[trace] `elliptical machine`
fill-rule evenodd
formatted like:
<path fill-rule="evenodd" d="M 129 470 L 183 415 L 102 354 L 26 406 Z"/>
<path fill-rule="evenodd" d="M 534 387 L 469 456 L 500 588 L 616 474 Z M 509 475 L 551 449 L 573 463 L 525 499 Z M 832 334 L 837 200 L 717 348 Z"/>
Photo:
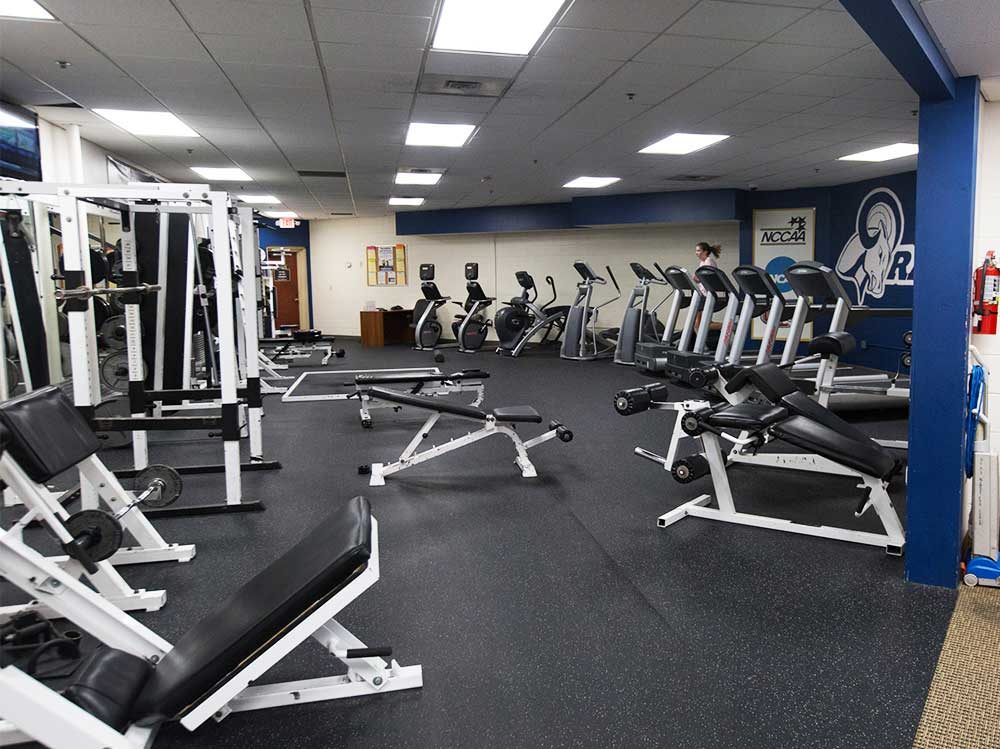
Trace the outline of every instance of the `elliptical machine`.
<path fill-rule="evenodd" d="M 457 314 L 452 324 L 452 329 L 458 343 L 458 351 L 465 353 L 475 353 L 481 348 L 486 338 L 492 322 L 485 314 L 485 310 L 494 302 L 496 298 L 487 297 L 478 281 L 478 263 L 465 263 L 465 277 L 467 281 L 467 298 L 463 305 L 464 314 Z"/>
<path fill-rule="evenodd" d="M 576 261 L 574 267 L 582 279 L 577 288 L 577 295 L 566 316 L 566 329 L 560 353 L 562 358 L 580 361 L 585 361 L 612 356 L 617 343 L 610 338 L 610 331 L 598 330 L 597 325 L 600 309 L 621 297 L 621 290 L 609 265 L 605 269 L 617 291 L 617 295 L 596 306 L 592 304 L 595 285 L 607 285 L 607 280 L 595 274 L 586 262 Z"/>
<path fill-rule="evenodd" d="M 520 296 L 513 298 L 495 314 L 494 325 L 499 341 L 496 353 L 513 357 L 519 356 L 532 338 L 541 331 L 540 344 L 558 342 L 564 330 L 568 306 L 552 306 L 558 297 L 553 277 L 547 275 L 545 279 L 552 292 L 552 298 L 543 305 L 536 304 L 538 293 L 533 278 L 525 271 L 517 271 L 515 275 L 518 283 L 522 289 Z"/>
<path fill-rule="evenodd" d="M 620 329 L 615 351 L 614 363 L 635 366 L 635 346 L 644 340 L 653 341 L 657 340 L 663 335 L 664 326 L 657 318 L 657 310 L 670 296 L 666 297 L 649 310 L 650 285 L 667 285 L 666 281 L 657 277 L 643 265 L 637 262 L 631 262 L 630 266 L 639 281 L 630 294 Z"/>
<path fill-rule="evenodd" d="M 449 301 L 451 297 L 446 297 L 441 294 L 434 280 L 435 276 L 435 265 L 427 263 L 419 265 L 419 275 L 421 282 L 421 291 L 424 298 L 417 301 L 414 307 L 413 315 L 414 321 L 414 350 L 432 350 L 438 346 L 442 330 L 442 326 L 437 318 L 437 310 Z"/>

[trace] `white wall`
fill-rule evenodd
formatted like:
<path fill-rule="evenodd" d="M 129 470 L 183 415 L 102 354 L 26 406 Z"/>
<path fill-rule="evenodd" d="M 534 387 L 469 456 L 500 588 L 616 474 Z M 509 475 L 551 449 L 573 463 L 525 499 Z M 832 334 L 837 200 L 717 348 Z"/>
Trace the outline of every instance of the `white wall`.
<path fill-rule="evenodd" d="M 39 118 L 38 123 L 39 128 L 40 150 L 43 180 L 47 182 L 65 183 L 74 182 L 71 164 L 70 143 L 70 134 L 58 125 Z M 81 139 L 84 184 L 108 184 L 108 177 L 106 157 L 109 153 L 99 146 L 89 141 Z"/>
<path fill-rule="evenodd" d="M 617 327 L 620 323 L 628 293 L 636 281 L 627 264 L 635 260 L 651 268 L 654 262 L 695 268 L 694 245 L 701 240 L 724 246 L 720 266 L 728 270 L 738 265 L 738 222 L 678 226 L 554 231 L 515 234 L 439 236 L 395 236 L 393 215 L 374 219 L 336 219 L 310 222 L 310 246 L 312 266 L 312 292 L 315 326 L 332 335 L 360 335 L 359 312 L 368 300 L 385 309 L 395 305 L 411 309 L 420 295 L 417 271 L 420 263 L 435 263 L 436 281 L 441 292 L 458 302 L 465 299 L 464 263 L 479 262 L 480 282 L 487 294 L 503 301 L 521 293 L 514 276 L 516 270 L 527 270 L 535 280 L 541 301 L 549 298 L 545 275 L 553 275 L 561 304 L 571 304 L 579 278 L 571 264 L 578 259 L 587 260 L 599 275 L 606 276 L 604 265 L 610 265 L 622 288 L 623 298 L 601 310 L 600 326 Z M 372 244 L 393 244 L 399 242 L 406 244 L 410 276 L 406 287 L 370 287 L 366 285 L 365 247 Z M 610 284 L 595 293 L 598 304 L 614 295 Z M 663 293 L 653 295 L 658 302 Z"/>

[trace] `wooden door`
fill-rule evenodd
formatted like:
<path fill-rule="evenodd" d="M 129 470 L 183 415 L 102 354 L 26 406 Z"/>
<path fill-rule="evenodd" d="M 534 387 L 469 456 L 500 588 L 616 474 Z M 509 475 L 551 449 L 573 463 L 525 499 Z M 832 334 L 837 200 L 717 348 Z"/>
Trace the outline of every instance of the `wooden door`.
<path fill-rule="evenodd" d="M 273 260 L 280 260 L 284 254 L 285 266 L 274 268 L 273 273 L 276 300 L 275 323 L 278 328 L 289 325 L 300 327 L 299 302 L 299 288 L 297 270 L 297 252 L 277 252 L 269 250 L 268 257 Z"/>

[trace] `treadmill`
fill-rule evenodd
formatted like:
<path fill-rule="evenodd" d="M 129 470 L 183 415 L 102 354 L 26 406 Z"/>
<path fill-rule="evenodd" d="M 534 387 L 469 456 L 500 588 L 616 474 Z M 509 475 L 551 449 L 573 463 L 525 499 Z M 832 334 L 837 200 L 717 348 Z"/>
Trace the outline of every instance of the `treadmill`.
<path fill-rule="evenodd" d="M 704 306 L 696 340 L 693 349 L 689 351 L 681 349 L 667 352 L 665 372 L 670 379 L 695 387 L 702 387 L 715 379 L 718 375 L 717 368 L 726 363 L 733 336 L 733 328 L 741 302 L 741 293 L 725 272 L 716 267 L 707 265 L 698 268 L 694 273 L 704 292 Z M 713 357 L 707 350 L 713 315 L 724 306 L 725 311 Z"/>
<path fill-rule="evenodd" d="M 680 266 L 668 266 L 665 271 L 657 264 L 653 264 L 673 291 L 673 297 L 664 324 L 664 328 L 660 341 L 656 342 L 645 341 L 636 343 L 634 358 L 636 367 L 642 372 L 658 374 L 666 370 L 668 353 L 675 350 L 683 351 L 687 350 L 694 336 L 695 319 L 702 303 L 703 295 L 693 282 L 688 271 Z M 679 340 L 675 345 L 675 332 L 680 313 L 684 309 L 688 310 Z"/>

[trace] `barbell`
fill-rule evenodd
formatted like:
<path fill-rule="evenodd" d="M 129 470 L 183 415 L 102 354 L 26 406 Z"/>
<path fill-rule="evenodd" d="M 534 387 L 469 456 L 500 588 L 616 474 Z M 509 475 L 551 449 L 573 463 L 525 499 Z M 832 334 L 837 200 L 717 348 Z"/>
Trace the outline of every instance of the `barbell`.
<path fill-rule="evenodd" d="M 125 287 L 99 287 L 95 288 L 82 286 L 72 289 L 56 289 L 55 296 L 56 300 L 73 299 L 89 299 L 95 296 L 102 295 L 143 294 L 147 294 L 160 291 L 162 287 L 158 284 L 141 284 L 137 286 Z"/>

